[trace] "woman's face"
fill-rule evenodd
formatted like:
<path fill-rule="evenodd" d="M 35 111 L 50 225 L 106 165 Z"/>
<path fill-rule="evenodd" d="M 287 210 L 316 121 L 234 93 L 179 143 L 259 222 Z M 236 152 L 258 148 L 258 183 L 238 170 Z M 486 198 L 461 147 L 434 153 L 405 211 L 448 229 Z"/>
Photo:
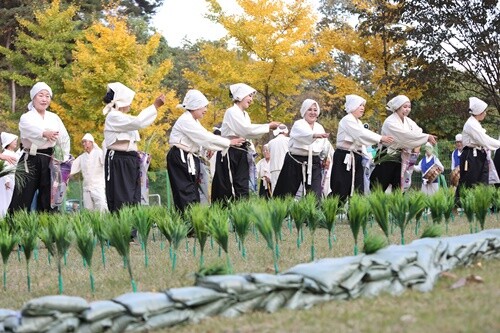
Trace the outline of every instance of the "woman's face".
<path fill-rule="evenodd" d="M 197 120 L 202 118 L 207 111 L 209 107 L 205 106 L 204 107 L 196 109 L 196 110 L 191 111 L 191 113 L 194 119 Z"/>
<path fill-rule="evenodd" d="M 306 111 L 304 115 L 304 118 L 308 124 L 312 125 L 317 120 L 318 116 L 318 108 L 316 103 L 313 103 Z"/>
<path fill-rule="evenodd" d="M 363 104 L 361 104 L 357 109 L 352 112 L 353 116 L 357 119 L 361 118 L 363 116 L 365 109 L 365 105 Z"/>
<path fill-rule="evenodd" d="M 6 148 L 11 149 L 9 150 L 15 151 L 17 148 L 18 144 L 18 140 L 16 139 L 12 141 Z"/>
<path fill-rule="evenodd" d="M 245 110 L 249 108 L 249 107 L 253 101 L 254 93 L 251 94 L 246 96 L 243 99 L 237 103 L 243 111 L 244 110 Z"/>
<path fill-rule="evenodd" d="M 398 110 L 404 116 L 408 116 L 411 110 L 411 102 L 407 101 L 409 102 L 405 102 Z"/>
<path fill-rule="evenodd" d="M 481 122 L 482 121 L 485 119 L 486 115 L 486 111 L 485 111 L 480 114 L 476 116 L 476 119 Z"/>
<path fill-rule="evenodd" d="M 51 101 L 51 97 L 49 92 L 46 89 L 39 91 L 34 97 L 32 102 L 35 109 L 40 112 L 44 112 L 49 106 Z"/>

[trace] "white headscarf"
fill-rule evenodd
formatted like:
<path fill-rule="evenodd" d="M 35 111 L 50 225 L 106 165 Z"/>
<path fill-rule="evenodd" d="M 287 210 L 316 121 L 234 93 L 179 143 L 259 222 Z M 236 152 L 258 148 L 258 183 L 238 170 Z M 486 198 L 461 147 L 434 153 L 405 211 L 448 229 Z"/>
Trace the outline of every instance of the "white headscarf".
<path fill-rule="evenodd" d="M 462 134 L 457 134 L 455 137 L 455 141 L 458 142 L 462 142 Z"/>
<path fill-rule="evenodd" d="M 241 101 L 247 96 L 255 92 L 256 92 L 256 90 L 248 85 L 243 83 L 238 83 L 230 86 L 230 90 L 233 100 L 240 101 Z"/>
<path fill-rule="evenodd" d="M 52 98 L 53 95 L 52 90 L 45 82 L 37 82 L 32 88 L 30 91 L 30 96 L 31 100 L 27 106 L 28 110 L 32 110 L 33 106 L 33 102 L 32 102 L 34 98 L 39 92 L 43 90 L 47 90 L 48 91 L 51 98 Z"/>
<path fill-rule="evenodd" d="M 478 98 L 474 97 L 470 97 L 469 100 L 469 113 L 473 115 L 478 115 L 485 111 L 488 105 L 485 102 Z"/>
<path fill-rule="evenodd" d="M 427 142 L 424 147 L 425 151 L 428 151 L 432 153 L 434 151 L 434 147 L 429 143 Z"/>
<path fill-rule="evenodd" d="M 99 149 L 100 149 L 98 145 L 95 143 L 94 138 L 90 133 L 87 133 L 83 136 L 82 141 L 84 140 L 91 141 L 93 143 L 93 147 Z"/>
<path fill-rule="evenodd" d="M 197 90 L 192 89 L 187 92 L 182 103 L 183 104 L 178 104 L 177 107 L 180 108 L 191 111 L 199 109 L 204 107 L 208 105 L 209 103 L 208 99 L 201 92 Z"/>
<path fill-rule="evenodd" d="M 348 113 L 350 113 L 354 111 L 361 105 L 366 103 L 366 100 L 363 98 L 357 95 L 351 94 L 353 95 L 346 95 L 345 110 Z"/>
<path fill-rule="evenodd" d="M 135 92 L 126 86 L 119 82 L 116 82 L 108 84 L 107 89 L 108 93 L 111 89 L 114 93 L 114 96 L 112 101 L 106 105 L 103 110 L 103 114 L 105 115 L 115 107 L 117 108 L 129 106 L 132 102 L 135 96 Z"/>
<path fill-rule="evenodd" d="M 305 113 L 314 103 L 315 105 L 316 103 L 318 116 L 319 116 L 320 112 L 320 108 L 318 103 L 314 100 L 310 99 L 306 99 L 302 104 L 300 111 L 301 116 L 304 117 Z"/>
<path fill-rule="evenodd" d="M 276 136 L 282 133 L 288 134 L 286 133 L 288 133 L 288 129 L 286 125 L 282 124 L 281 124 L 274 130 L 273 131 L 274 136 Z"/>
<path fill-rule="evenodd" d="M 410 102 L 410 100 L 407 96 L 403 95 L 398 95 L 390 100 L 387 104 L 387 110 L 394 112 L 398 110 L 401 106 L 407 102 Z"/>
<path fill-rule="evenodd" d="M 4 149 L 6 149 L 6 147 L 12 143 L 12 142 L 18 138 L 18 136 L 10 133 L 4 132 L 3 131 L 0 135 L 0 138 L 3 150 Z"/>

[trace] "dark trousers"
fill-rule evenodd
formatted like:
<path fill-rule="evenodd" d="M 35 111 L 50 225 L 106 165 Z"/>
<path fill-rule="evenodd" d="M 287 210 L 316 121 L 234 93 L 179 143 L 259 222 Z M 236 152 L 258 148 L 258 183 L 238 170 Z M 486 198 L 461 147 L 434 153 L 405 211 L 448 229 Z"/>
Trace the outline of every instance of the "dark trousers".
<path fill-rule="evenodd" d="M 259 181 L 259 196 L 263 198 L 269 199 L 271 197 L 270 192 L 270 188 L 271 184 L 270 183 L 266 184 L 268 185 L 268 189 L 267 190 L 264 186 L 264 181 L 265 180 L 261 179 Z"/>
<path fill-rule="evenodd" d="M 474 156 L 474 149 L 469 147 L 464 147 L 464 148 L 460 157 L 460 177 L 456 192 L 456 202 L 459 203 L 460 193 L 461 188 L 469 188 L 479 184 L 489 184 L 489 167 L 486 152 L 482 150 L 476 149 L 476 156 Z"/>
<path fill-rule="evenodd" d="M 212 183 L 212 201 L 216 201 L 225 202 L 233 198 L 232 187 L 234 187 L 234 198 L 237 199 L 249 197 L 249 169 L 248 152 L 244 150 L 230 147 L 226 156 L 222 157 L 221 152 L 217 152 L 216 164 L 216 168 Z M 229 175 L 229 168 L 228 161 L 229 159 L 232 178 L 232 184 Z"/>
<path fill-rule="evenodd" d="M 35 193 L 38 189 L 37 203 L 36 206 L 38 211 L 52 211 L 50 202 L 51 196 L 51 178 L 50 165 L 53 152 L 52 148 L 38 150 L 37 155 L 30 155 L 25 152 L 21 158 L 19 163 L 24 165 L 26 158 L 29 170 L 27 178 L 24 182 L 16 182 L 12 200 L 9 207 L 9 212 L 12 213 L 18 210 L 25 209 L 29 211 L 31 210 L 31 206 Z"/>
<path fill-rule="evenodd" d="M 188 165 L 187 154 L 174 146 L 169 151 L 166 158 L 167 165 L 167 169 L 172 190 L 172 193 L 175 207 L 182 213 L 188 205 L 192 203 L 200 203 L 200 198 L 199 187 L 198 183 L 200 167 L 200 161 L 198 157 L 193 156 L 195 163 L 196 171 L 196 175 L 191 175 L 188 170 Z M 185 162 L 182 161 L 181 154 L 185 155 Z"/>
<path fill-rule="evenodd" d="M 346 156 L 351 154 L 350 152 L 342 149 L 336 149 L 334 153 L 330 184 L 332 192 L 329 194 L 339 196 L 340 200 L 344 203 L 351 193 L 352 181 L 352 177 L 353 169 L 355 168 L 354 190 L 359 193 L 363 193 L 364 175 L 364 170 L 362 164 L 362 156 L 358 154 L 354 153 L 354 165 L 352 165 L 350 171 L 346 170 L 346 165 L 344 162 Z"/>
<path fill-rule="evenodd" d="M 303 183 L 302 164 L 296 162 L 296 161 L 303 162 L 307 162 L 308 156 L 293 155 L 287 154 L 285 157 L 283 166 L 277 181 L 275 188 L 273 192 L 273 196 L 280 197 L 291 196 L 295 196 L 299 188 L 301 183 Z M 305 187 L 307 192 L 312 191 L 320 199 L 322 195 L 321 181 L 322 177 L 321 171 L 322 171 L 320 157 L 319 156 L 313 156 L 312 174 L 311 185 L 303 184 Z"/>
<path fill-rule="evenodd" d="M 140 173 L 140 163 L 138 155 L 136 151 L 127 152 L 108 150 L 106 154 L 105 164 L 106 196 L 109 212 L 117 212 L 123 205 L 128 205 L 139 204 L 141 200 Z"/>
<path fill-rule="evenodd" d="M 370 189 L 373 190 L 377 185 L 381 186 L 382 190 L 385 191 L 389 185 L 392 185 L 392 190 L 396 190 L 401 188 L 401 162 L 389 161 L 376 165 L 370 177 Z"/>

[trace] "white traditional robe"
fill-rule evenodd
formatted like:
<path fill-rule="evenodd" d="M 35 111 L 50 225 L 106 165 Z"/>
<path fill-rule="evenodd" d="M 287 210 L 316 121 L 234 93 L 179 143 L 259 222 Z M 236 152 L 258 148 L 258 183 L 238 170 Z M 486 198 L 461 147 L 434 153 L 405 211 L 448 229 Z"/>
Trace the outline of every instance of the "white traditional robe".
<path fill-rule="evenodd" d="M 221 135 L 224 137 L 242 137 L 246 139 L 256 139 L 269 132 L 269 124 L 252 124 L 249 116 L 247 112 L 242 110 L 235 104 L 231 107 L 225 112 L 221 128 Z"/>
<path fill-rule="evenodd" d="M 424 145 L 428 140 L 430 134 L 423 133 L 423 130 L 411 119 L 405 116 L 403 120 L 395 113 L 394 113 L 385 119 L 381 132 L 382 135 L 394 137 L 394 142 L 388 145 L 388 153 L 392 153 L 401 149 L 409 151 L 417 147 Z"/>
<path fill-rule="evenodd" d="M 96 210 L 103 211 L 107 210 L 107 205 L 106 201 L 105 188 L 104 163 L 105 158 L 102 150 L 94 144 L 94 148 L 89 153 L 85 152 L 77 157 L 72 163 L 71 172 L 71 176 L 82 171 L 83 181 L 83 200 L 84 208 L 90 210 Z"/>
<path fill-rule="evenodd" d="M 58 144 L 62 150 L 64 162 L 69 159 L 70 151 L 70 138 L 66 129 L 62 121 L 58 115 L 50 111 L 46 111 L 43 117 L 33 108 L 21 116 L 19 123 L 20 136 L 21 142 L 24 148 L 30 150 L 30 154 L 35 154 L 37 150 L 51 148 Z M 48 140 L 42 136 L 44 131 L 58 131 L 59 135 L 57 141 L 52 141 Z"/>
<path fill-rule="evenodd" d="M 269 169 L 270 170 L 272 190 L 274 189 L 284 162 L 285 157 L 288 151 L 288 146 L 290 138 L 280 133 L 278 136 L 268 142 L 268 146 L 270 154 Z"/>
<path fill-rule="evenodd" d="M 338 128 L 336 146 L 341 149 L 353 151 L 362 151 L 364 146 L 370 146 L 379 143 L 382 136 L 364 127 L 362 122 L 353 115 L 349 113 L 340 120 Z"/>
<path fill-rule="evenodd" d="M 13 173 L 0 178 L 0 218 L 6 215 L 9 206 L 14 192 L 15 178 L 15 174 Z M 7 149 L 3 151 L 3 155 L 7 155 L 17 159 L 20 157 L 17 153 Z M 4 160 L 4 168 L 15 168 L 16 164 L 12 164 Z"/>
<path fill-rule="evenodd" d="M 117 141 L 129 141 L 129 145 L 127 151 L 137 151 L 137 142 L 140 141 L 140 136 L 138 130 L 146 127 L 152 124 L 156 118 L 157 114 L 156 106 L 152 105 L 144 109 L 138 116 L 133 116 L 114 109 L 109 112 L 106 117 L 104 131 L 104 138 L 105 148 L 108 148 Z"/>
<path fill-rule="evenodd" d="M 486 129 L 483 128 L 478 120 L 471 115 L 464 125 L 462 135 L 462 140 L 464 147 L 480 148 L 484 148 L 491 151 L 500 148 L 500 141 L 495 139 L 491 137 L 486 134 Z"/>

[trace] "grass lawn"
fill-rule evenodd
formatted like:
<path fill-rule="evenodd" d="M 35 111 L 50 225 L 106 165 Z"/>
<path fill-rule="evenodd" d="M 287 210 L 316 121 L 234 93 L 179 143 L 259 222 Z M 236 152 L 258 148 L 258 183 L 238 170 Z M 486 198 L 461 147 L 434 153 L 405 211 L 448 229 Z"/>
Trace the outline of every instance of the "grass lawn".
<path fill-rule="evenodd" d="M 383 295 L 374 299 L 360 299 L 342 302 L 329 302 L 305 311 L 280 311 L 274 314 L 256 313 L 236 318 L 210 318 L 199 323 L 172 329 L 168 332 L 233 332 L 302 332 L 306 331 L 325 332 L 337 331 L 342 332 L 500 332 L 500 306 L 498 301 L 500 294 L 500 261 L 482 261 L 476 266 L 458 269 L 452 273 L 460 277 L 476 274 L 484 278 L 484 283 L 467 285 L 462 288 L 452 290 L 448 287 L 457 280 L 452 278 L 442 278 L 431 293 L 407 292 L 398 297 Z M 155 230 L 155 241 L 149 240 L 149 267 L 145 268 L 143 253 L 139 245 L 131 245 L 131 260 L 138 291 L 161 291 L 172 287 L 189 286 L 194 284 L 194 275 L 199 265 L 199 247 L 196 243 L 196 258 L 193 254 L 194 239 L 189 237 L 187 252 L 184 240 L 178 252 L 177 267 L 173 273 L 166 243 L 159 240 L 159 232 Z M 122 260 L 112 247 L 106 251 L 106 267 L 102 265 L 99 247 L 95 250 L 93 263 L 96 293 L 91 295 L 88 274 L 76 249 L 72 245 L 67 258 L 67 265 L 63 267 L 64 294 L 82 296 L 89 301 L 109 299 L 131 291 L 130 281 Z M 49 265 L 46 249 L 40 249 L 37 260 L 32 259 L 30 266 L 31 274 L 31 293 L 27 292 L 25 260 L 22 252 L 19 261 L 16 252 L 12 253 L 7 266 L 7 291 L 0 290 L 0 308 L 19 309 L 29 299 L 58 293 L 57 268 L 54 257 Z M 230 258 L 235 273 L 256 272 L 274 273 L 272 254 L 261 235 L 250 233 L 246 241 L 247 259 L 242 259 L 233 233 L 230 233 Z M 297 249 L 295 228 L 291 233 L 286 222 L 283 229 L 283 239 L 280 246 L 279 270 L 283 271 L 297 264 L 310 261 L 311 257 L 309 229 L 304 229 L 304 243 Z M 337 239 L 331 251 L 328 246 L 327 231 L 318 228 L 315 236 L 316 258 L 339 257 L 353 254 L 353 237 L 346 221 L 337 224 L 335 231 Z M 205 252 L 205 265 L 222 264 L 226 261 L 224 253 L 219 257 L 218 246 L 207 241 Z M 456 217 L 449 227 L 448 236 L 469 233 L 469 225 L 465 217 Z M 500 228 L 499 216 L 493 215 L 488 217 L 485 228 Z M 407 244 L 415 238 L 414 225 L 410 225 L 405 234 Z M 395 228 L 391 238 L 392 244 L 400 244 L 399 230 Z M 369 232 L 381 234 L 379 227 L 374 223 Z M 363 237 L 360 233 L 359 240 L 361 250 Z"/>

